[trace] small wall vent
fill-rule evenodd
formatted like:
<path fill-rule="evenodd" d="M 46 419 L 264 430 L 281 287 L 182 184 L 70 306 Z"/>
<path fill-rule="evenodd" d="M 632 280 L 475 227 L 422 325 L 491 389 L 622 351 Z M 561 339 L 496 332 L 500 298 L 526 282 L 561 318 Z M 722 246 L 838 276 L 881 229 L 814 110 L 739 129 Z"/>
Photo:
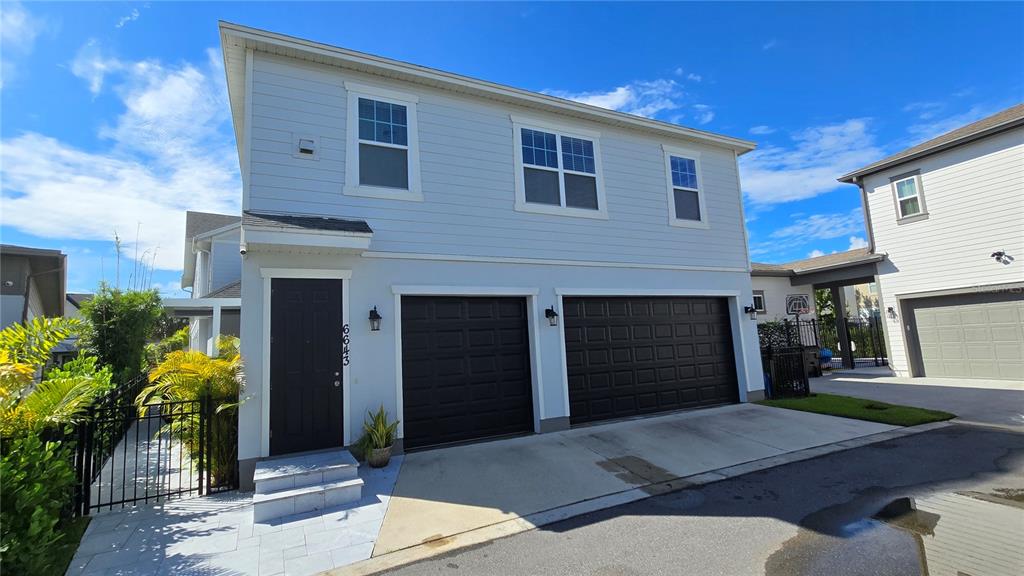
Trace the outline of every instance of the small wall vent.
<path fill-rule="evenodd" d="M 293 156 L 297 158 L 317 160 L 319 153 L 319 145 L 318 138 L 314 136 L 304 135 L 293 135 Z"/>

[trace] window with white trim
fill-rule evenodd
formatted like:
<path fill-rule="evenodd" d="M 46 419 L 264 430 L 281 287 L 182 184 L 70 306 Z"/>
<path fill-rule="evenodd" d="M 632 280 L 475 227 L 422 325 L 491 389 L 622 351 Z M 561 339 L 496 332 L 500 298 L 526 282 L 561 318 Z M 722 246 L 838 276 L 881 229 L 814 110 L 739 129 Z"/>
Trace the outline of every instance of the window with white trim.
<path fill-rule="evenodd" d="M 600 156 L 597 135 L 576 133 L 561 129 L 521 124 L 513 120 L 516 151 L 516 210 L 524 211 L 597 218 L 607 218 L 603 186 L 600 173 Z"/>
<path fill-rule="evenodd" d="M 911 174 L 911 175 L 895 177 L 892 181 L 893 190 L 895 197 L 898 218 L 901 219 L 925 214 L 924 203 L 918 174 Z"/>
<path fill-rule="evenodd" d="M 666 176 L 668 184 L 669 224 L 674 226 L 691 227 L 707 227 L 707 218 L 700 174 L 700 156 L 699 152 L 665 147 Z"/>
<path fill-rule="evenodd" d="M 760 313 L 764 313 L 766 309 L 765 306 L 765 298 L 763 290 L 753 290 L 753 306 L 756 312 Z"/>
<path fill-rule="evenodd" d="M 405 200 L 422 200 L 419 183 L 418 148 L 416 128 L 416 97 L 384 89 L 347 83 L 349 112 L 348 148 L 346 158 L 346 194 Z"/>

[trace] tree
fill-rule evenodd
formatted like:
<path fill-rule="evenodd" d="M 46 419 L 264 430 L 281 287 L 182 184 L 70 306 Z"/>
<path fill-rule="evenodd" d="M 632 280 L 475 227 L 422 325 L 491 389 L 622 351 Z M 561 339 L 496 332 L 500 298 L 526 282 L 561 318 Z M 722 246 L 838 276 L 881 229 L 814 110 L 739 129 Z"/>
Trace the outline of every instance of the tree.
<path fill-rule="evenodd" d="M 98 357 L 103 364 L 112 368 L 117 379 L 122 380 L 128 379 L 144 370 L 146 344 L 153 338 L 163 311 L 157 290 L 133 291 L 122 291 L 102 283 L 95 296 L 83 305 L 82 313 L 90 321 L 83 333 L 83 345 Z"/>
<path fill-rule="evenodd" d="M 831 291 L 828 289 L 816 289 L 814 292 L 816 313 L 820 323 L 830 325 L 834 325 L 836 316 L 835 313 L 835 308 L 833 305 Z"/>

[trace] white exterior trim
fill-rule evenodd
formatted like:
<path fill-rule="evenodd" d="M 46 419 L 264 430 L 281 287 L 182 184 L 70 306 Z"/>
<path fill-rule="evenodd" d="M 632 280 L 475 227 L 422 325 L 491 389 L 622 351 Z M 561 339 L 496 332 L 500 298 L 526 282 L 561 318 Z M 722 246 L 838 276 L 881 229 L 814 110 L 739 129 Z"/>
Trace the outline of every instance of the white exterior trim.
<path fill-rule="evenodd" d="M 559 260 L 507 257 L 476 256 L 462 255 L 388 252 L 379 251 L 365 251 L 360 256 L 370 258 L 402 259 L 463 262 L 501 263 L 564 266 L 575 266 L 605 268 L 622 268 L 713 272 L 729 272 L 748 273 L 747 268 L 670 265 L 635 263 L 570 260 Z"/>
<path fill-rule="evenodd" d="M 395 364 L 396 418 L 399 422 L 396 438 L 404 438 L 404 410 L 402 341 L 401 337 L 402 329 L 401 300 L 403 296 L 492 296 L 525 297 L 527 301 L 528 336 L 530 340 L 531 370 L 531 381 L 534 410 L 534 433 L 540 433 L 540 423 L 545 413 L 543 394 L 542 367 L 540 349 L 538 288 L 532 287 L 435 286 L 430 285 L 392 285 L 394 297 Z"/>
<path fill-rule="evenodd" d="M 518 211 L 553 215 L 608 220 L 608 215 L 601 158 L 600 133 L 584 130 L 540 120 L 536 120 L 510 115 L 513 129 L 514 160 L 515 170 L 515 198 L 514 209 Z M 556 137 L 558 168 L 530 166 L 531 169 L 545 170 L 557 173 L 561 206 L 527 202 L 525 195 L 524 165 L 522 155 L 522 128 L 549 133 L 554 133 Z M 594 147 L 595 174 L 565 171 L 561 149 L 561 136 L 584 139 L 592 142 Z M 598 206 L 597 210 L 565 206 L 565 178 L 566 173 L 595 178 L 595 183 Z"/>
<path fill-rule="evenodd" d="M 270 457 L 270 375 L 272 278 L 300 279 L 340 279 L 342 283 L 342 325 L 349 323 L 349 296 L 352 271 L 340 269 L 332 270 L 325 269 L 271 268 L 260 267 L 260 274 L 263 279 L 262 340 L 262 382 L 260 382 L 261 405 L 260 444 L 260 457 Z M 350 413 L 350 366 L 342 364 L 343 425 L 343 445 L 347 446 L 352 443 L 350 431 L 351 426 Z"/>
<path fill-rule="evenodd" d="M 245 98 L 244 113 L 243 142 L 240 149 L 241 175 L 243 190 L 243 211 L 248 209 L 250 205 L 250 187 L 252 175 L 251 168 L 252 140 L 253 94 L 253 75 L 254 51 L 250 47 L 245 53 Z"/>
<path fill-rule="evenodd" d="M 667 186 L 668 210 L 668 222 L 670 226 L 690 228 L 701 228 L 706 229 L 710 227 L 704 193 L 705 184 L 701 167 L 701 155 L 699 151 L 669 146 L 663 144 L 662 147 L 664 155 L 665 171 Z M 674 193 L 675 187 L 672 179 L 671 160 L 672 156 L 690 159 L 694 160 L 698 188 L 694 189 L 680 187 L 681 190 L 697 192 L 701 220 L 697 221 L 678 219 L 675 215 L 675 198 Z"/>
<path fill-rule="evenodd" d="M 418 96 L 370 85 L 346 81 L 345 88 L 348 94 L 347 103 L 345 184 L 343 190 L 344 195 L 422 202 L 423 196 L 421 187 L 417 112 Z M 405 149 L 408 155 L 408 190 L 393 188 L 361 185 L 359 177 L 359 134 L 358 101 L 360 97 L 402 105 L 406 107 L 407 117 L 407 146 L 390 146 L 384 143 L 373 143 L 380 146 Z"/>
<path fill-rule="evenodd" d="M 737 290 L 678 289 L 669 288 L 663 289 L 604 288 L 555 288 L 556 295 L 563 296 L 622 296 L 626 297 L 633 296 L 698 296 L 739 297 L 741 293 Z"/>

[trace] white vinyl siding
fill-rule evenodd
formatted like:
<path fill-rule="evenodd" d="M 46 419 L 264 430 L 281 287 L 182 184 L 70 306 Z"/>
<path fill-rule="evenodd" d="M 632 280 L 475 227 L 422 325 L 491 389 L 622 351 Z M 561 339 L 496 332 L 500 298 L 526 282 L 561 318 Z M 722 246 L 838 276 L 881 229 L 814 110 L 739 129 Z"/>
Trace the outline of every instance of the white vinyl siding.
<path fill-rule="evenodd" d="M 892 353 L 892 366 L 901 376 L 908 373 L 902 317 L 890 318 L 885 309 L 892 307 L 901 315 L 897 297 L 941 290 L 975 291 L 977 287 L 1024 282 L 1019 263 L 1024 261 L 1024 205 L 1021 195 L 1024 184 L 1024 128 L 1012 130 L 937 154 L 868 177 L 864 180 L 876 252 L 888 254 L 888 261 L 880 264 L 877 284 L 882 312 Z M 919 189 L 926 197 L 928 218 L 909 226 L 901 225 L 890 180 L 910 170 L 919 172 Z M 1011 266 L 999 264 L 990 255 L 999 249 L 1017 258 Z"/>
<path fill-rule="evenodd" d="M 710 230 L 668 227 L 663 142 L 640 132 L 572 119 L 575 132 L 600 132 L 601 176 L 608 219 L 570 218 L 562 216 L 515 211 L 515 137 L 510 116 L 542 116 L 536 111 L 358 74 L 308 62 L 256 53 L 254 62 L 251 173 L 248 206 L 256 210 L 365 219 L 375 231 L 370 250 L 380 252 L 624 263 L 634 265 L 672 266 L 744 269 L 747 265 L 736 162 L 732 150 L 680 140 L 676 145 L 700 150 L 705 212 L 714 225 Z M 345 81 L 376 85 L 416 95 L 422 203 L 342 194 L 346 179 L 348 98 Z M 319 136 L 319 161 L 312 162 L 292 157 L 292 133 Z M 570 119 L 544 115 L 544 124 L 568 124 Z"/>

